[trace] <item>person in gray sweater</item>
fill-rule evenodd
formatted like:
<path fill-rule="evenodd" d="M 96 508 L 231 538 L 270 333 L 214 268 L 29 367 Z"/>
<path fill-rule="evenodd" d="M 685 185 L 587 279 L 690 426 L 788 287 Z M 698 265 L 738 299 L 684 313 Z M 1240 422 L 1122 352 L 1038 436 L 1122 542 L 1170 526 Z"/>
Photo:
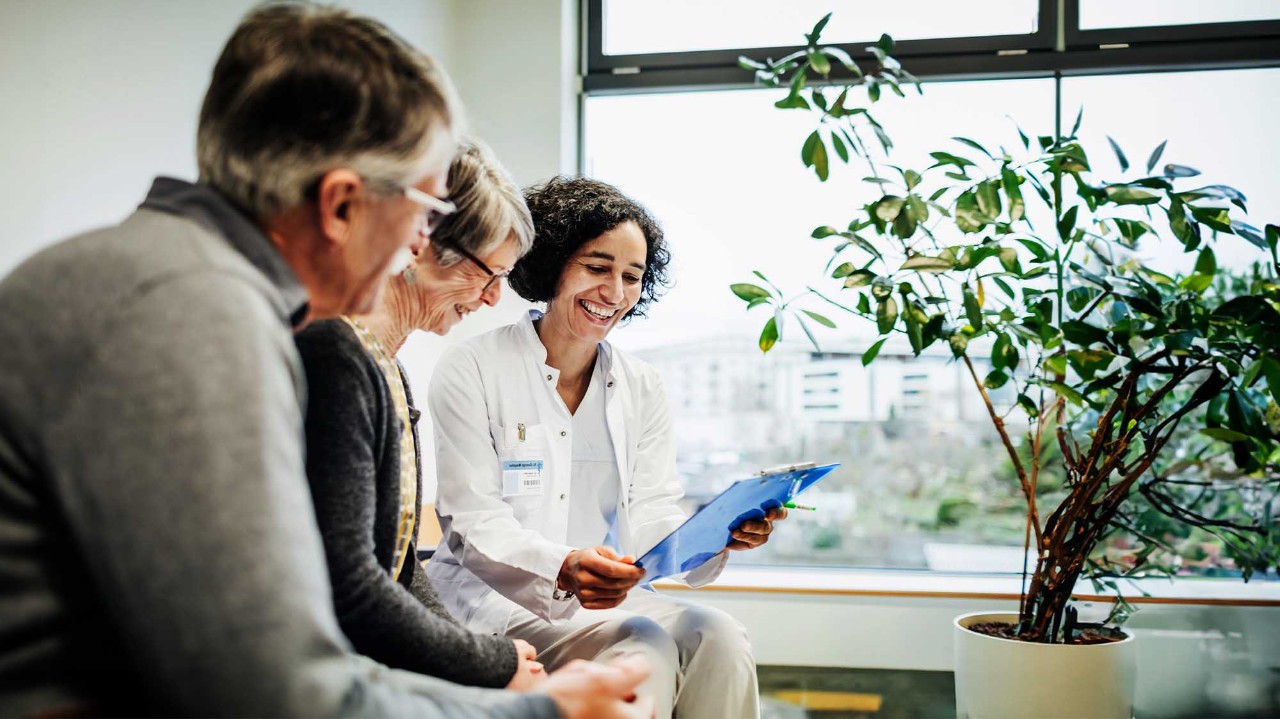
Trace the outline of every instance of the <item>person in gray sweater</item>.
<path fill-rule="evenodd" d="M 478 142 L 469 142 L 454 157 L 447 176 L 450 196 L 457 209 L 429 231 L 429 244 L 402 273 L 393 277 L 373 313 L 313 323 L 296 336 L 310 391 L 305 419 L 307 472 L 329 568 L 338 623 L 357 651 L 388 666 L 419 672 L 469 685 L 527 690 L 536 688 L 546 676 L 527 642 L 467 630 L 444 608 L 416 556 L 416 538 L 421 520 L 422 482 L 417 410 L 404 369 L 394 358 L 413 331 L 445 334 L 466 314 L 499 300 L 502 276 L 532 246 L 532 222 L 520 191 L 488 149 Z"/>
<path fill-rule="evenodd" d="M 0 716 L 142 714 L 471 717 L 644 716 L 652 707 L 625 701 L 648 670 L 642 666 L 580 665 L 549 679 L 539 694 L 473 688 L 386 667 L 354 653 L 339 629 L 304 471 L 303 417 L 306 389 L 292 331 L 306 320 L 373 309 L 395 255 L 419 245 L 424 206 L 439 206 L 455 142 L 454 101 L 442 71 L 376 22 L 333 9 L 293 3 L 260 6 L 247 16 L 222 51 L 201 111 L 197 144 L 200 184 L 158 178 L 141 207 L 121 224 L 63 242 L 28 260 L 0 283 Z"/>

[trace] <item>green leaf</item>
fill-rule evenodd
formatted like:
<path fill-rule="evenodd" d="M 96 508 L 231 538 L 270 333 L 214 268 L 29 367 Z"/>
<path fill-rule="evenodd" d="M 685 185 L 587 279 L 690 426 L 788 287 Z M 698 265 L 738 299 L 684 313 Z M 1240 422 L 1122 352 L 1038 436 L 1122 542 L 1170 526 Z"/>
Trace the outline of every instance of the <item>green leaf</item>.
<path fill-rule="evenodd" d="M 1074 231 L 1079 208 L 1079 205 L 1074 205 L 1066 211 L 1058 223 L 1058 227 L 1059 237 L 1065 242 L 1071 237 Z"/>
<path fill-rule="evenodd" d="M 874 204 L 874 214 L 880 219 L 886 222 L 890 222 L 897 218 L 905 204 L 905 199 L 892 195 L 886 195 Z"/>
<path fill-rule="evenodd" d="M 1195 272 L 1198 274 L 1213 276 L 1216 272 L 1217 267 L 1215 256 L 1211 247 L 1205 247 L 1199 254 L 1195 267 Z"/>
<path fill-rule="evenodd" d="M 995 218 L 999 216 L 1001 212 L 1001 206 L 997 184 L 993 181 L 986 181 L 978 185 L 976 195 L 979 210 L 988 217 Z"/>
<path fill-rule="evenodd" d="M 897 321 L 899 313 L 897 304 L 892 296 L 887 296 L 878 305 L 876 314 L 877 316 L 877 328 L 881 334 L 887 334 L 893 329 Z"/>
<path fill-rule="evenodd" d="M 1160 196 L 1151 190 L 1134 185 L 1125 185 L 1108 185 L 1104 189 L 1108 199 L 1117 204 L 1149 205 L 1160 202 Z"/>
<path fill-rule="evenodd" d="M 989 389 L 997 389 L 1003 386 L 1008 382 L 1009 378 L 1008 374 L 999 369 L 995 369 L 989 373 L 983 381 L 983 385 Z"/>
<path fill-rule="evenodd" d="M 1081 106 L 1078 111 L 1070 136 L 1073 138 L 1077 137 L 1082 122 L 1083 112 L 1083 107 Z"/>
<path fill-rule="evenodd" d="M 1083 380 L 1091 380 L 1100 372 L 1104 372 L 1112 363 L 1117 356 L 1109 351 L 1093 349 L 1084 349 L 1080 350 L 1068 350 L 1067 355 L 1071 365 Z"/>
<path fill-rule="evenodd" d="M 829 12 L 825 15 L 816 23 L 811 32 L 805 35 L 810 45 L 816 45 L 820 37 L 822 32 L 833 14 Z"/>
<path fill-rule="evenodd" d="M 835 322 L 820 314 L 807 310 L 802 310 L 803 313 L 820 324 L 829 328 L 836 328 Z"/>
<path fill-rule="evenodd" d="M 1007 165 L 1001 169 L 1002 186 L 1009 200 L 1009 216 L 1011 222 L 1017 222 L 1025 216 L 1025 203 L 1020 191 L 1018 178 Z"/>
<path fill-rule="evenodd" d="M 811 237 L 815 239 L 823 239 L 831 236 L 840 234 L 839 230 L 830 226 L 823 226 L 813 229 Z"/>
<path fill-rule="evenodd" d="M 802 330 L 816 351 L 821 351 L 821 348 L 817 340 L 808 326 L 803 317 L 797 316 L 796 318 L 799 323 Z"/>
<path fill-rule="evenodd" d="M 1220 441 L 1230 442 L 1247 441 L 1251 439 L 1250 435 L 1226 428 L 1203 428 L 1198 431 L 1204 435 Z"/>
<path fill-rule="evenodd" d="M 1263 359 L 1263 374 L 1266 378 L 1269 391 L 1277 404 L 1280 404 L 1280 361 L 1274 358 L 1268 357 Z"/>
<path fill-rule="evenodd" d="M 860 77 L 862 73 L 855 62 L 852 59 L 847 52 L 837 47 L 828 46 L 821 48 L 821 51 L 840 62 L 851 72 L 856 76 Z M 841 105 L 844 103 L 837 101 L 837 106 Z"/>
<path fill-rule="evenodd" d="M 1044 359 L 1042 363 L 1045 369 L 1051 374 L 1058 376 L 1066 375 L 1067 357 L 1061 354 L 1055 354 Z"/>
<path fill-rule="evenodd" d="M 869 365 L 878 355 L 883 346 L 887 340 L 887 338 L 881 338 L 870 346 L 861 356 L 861 363 L 864 367 Z"/>
<path fill-rule="evenodd" d="M 998 252 L 998 258 L 1001 265 L 1007 272 L 1016 273 L 1020 273 L 1020 266 L 1016 249 L 1009 247 L 1001 247 Z"/>
<path fill-rule="evenodd" d="M 871 291 L 873 296 L 878 302 L 883 300 L 891 295 L 893 288 L 893 283 L 885 277 L 875 277 L 872 283 Z"/>
<path fill-rule="evenodd" d="M 920 184 L 922 177 L 918 172 L 909 169 L 902 172 L 907 189 L 911 190 Z"/>
<path fill-rule="evenodd" d="M 874 272 L 865 269 L 861 269 L 851 272 L 845 279 L 844 288 L 849 289 L 865 286 L 873 283 L 877 278 Z"/>
<path fill-rule="evenodd" d="M 963 304 L 967 319 L 970 325 L 977 331 L 981 331 L 983 327 L 983 318 L 980 305 L 975 294 L 967 283 L 962 287 Z"/>
<path fill-rule="evenodd" d="M 832 143 L 836 151 L 836 154 L 840 157 L 841 161 L 847 163 L 849 160 L 849 152 L 844 142 L 838 134 L 832 133 Z"/>
<path fill-rule="evenodd" d="M 922 223 L 927 221 L 929 217 L 929 212 L 928 205 L 917 194 L 909 194 L 905 201 L 905 209 L 912 219 L 918 223 Z"/>
<path fill-rule="evenodd" d="M 1163 170 L 1164 176 L 1182 178 L 1197 176 L 1201 174 L 1199 170 L 1186 166 L 1174 164 L 1166 164 Z"/>
<path fill-rule="evenodd" d="M 1188 206 L 1195 220 L 1217 231 L 1228 232 L 1232 232 L 1231 222 L 1228 210 L 1220 208 L 1208 208 Z"/>
<path fill-rule="evenodd" d="M 994 368 L 1015 368 L 1019 360 L 1019 353 L 1017 349 L 1013 344 L 1008 335 L 1002 332 L 998 334 L 992 348 L 991 361 Z"/>
<path fill-rule="evenodd" d="M 1146 167 L 1146 171 L 1150 173 L 1153 171 L 1161 156 L 1167 144 L 1167 140 L 1160 143 L 1153 151 L 1149 157 Z"/>
<path fill-rule="evenodd" d="M 1268 244 L 1262 233 L 1254 227 L 1238 220 L 1232 220 L 1230 224 L 1232 232 L 1246 240 L 1260 249 L 1268 249 Z"/>
<path fill-rule="evenodd" d="M 1092 302 L 1101 292 L 1096 288 L 1085 286 L 1080 286 L 1068 290 L 1066 294 L 1066 300 L 1068 305 L 1073 312 L 1080 312 Z"/>
<path fill-rule="evenodd" d="M 731 290 L 736 296 L 745 301 L 750 301 L 759 298 L 768 298 L 772 296 L 768 290 L 751 283 L 737 283 L 729 285 Z"/>
<path fill-rule="evenodd" d="M 835 268 L 831 274 L 831 278 L 838 279 L 846 277 L 852 274 L 855 270 L 855 266 L 849 262 L 844 262 Z"/>
<path fill-rule="evenodd" d="M 1280 246 L 1280 226 L 1269 224 L 1265 228 L 1265 239 L 1269 247 L 1274 251 Z"/>
<path fill-rule="evenodd" d="M 1200 243 L 1199 226 L 1188 221 L 1185 210 L 1184 202 L 1175 198 L 1172 202 L 1167 212 L 1171 231 L 1182 242 L 1186 251 L 1193 251 Z"/>
<path fill-rule="evenodd" d="M 1017 300 L 1016 294 L 1012 287 L 1003 279 L 996 277 L 991 278 L 1002 291 L 1006 295 L 1012 300 Z"/>
<path fill-rule="evenodd" d="M 801 158 L 806 168 L 814 165 L 813 156 L 817 145 L 821 143 L 821 138 L 818 131 L 814 130 L 806 139 L 801 148 Z"/>
<path fill-rule="evenodd" d="M 767 353 L 776 343 L 778 339 L 778 331 L 776 321 L 774 317 L 770 317 L 765 324 L 760 335 L 758 344 L 763 353 Z"/>
<path fill-rule="evenodd" d="M 954 357 L 963 357 L 967 350 L 968 340 L 967 336 L 960 332 L 955 332 L 948 337 L 948 341 Z"/>
<path fill-rule="evenodd" d="M 1083 407 L 1086 402 L 1085 397 L 1078 391 L 1060 382 L 1049 382 L 1045 384 L 1067 400 L 1078 407 Z"/>
<path fill-rule="evenodd" d="M 825 77 L 830 74 L 830 61 L 826 55 L 815 50 L 812 50 L 807 53 L 807 58 L 812 68 L 821 75 Z"/>
<path fill-rule="evenodd" d="M 959 196 L 956 201 L 955 212 L 956 225 L 962 232 L 970 234 L 976 233 L 991 222 L 991 218 L 979 210 L 976 192 L 970 191 Z"/>
<path fill-rule="evenodd" d="M 860 293 L 858 299 L 856 307 L 858 312 L 865 316 L 871 314 L 871 310 L 870 301 L 868 295 L 864 293 Z"/>
<path fill-rule="evenodd" d="M 746 309 L 748 310 L 752 309 L 756 306 L 772 303 L 772 297 L 758 297 L 748 301 Z"/>
<path fill-rule="evenodd" d="M 995 159 L 987 149 L 975 141 L 964 137 L 953 137 L 952 140 L 953 140 L 966 145 L 979 151 L 985 155 L 990 159 Z"/>
<path fill-rule="evenodd" d="M 1107 139 L 1118 160 L 1120 167 L 1122 173 L 1127 171 L 1129 167 L 1129 161 L 1119 146 L 1112 137 L 1108 135 Z"/>
<path fill-rule="evenodd" d="M 915 255 L 905 261 L 899 270 L 913 270 L 921 272 L 939 273 L 948 271 L 954 267 L 955 262 L 939 257 L 931 257 L 923 255 Z"/>

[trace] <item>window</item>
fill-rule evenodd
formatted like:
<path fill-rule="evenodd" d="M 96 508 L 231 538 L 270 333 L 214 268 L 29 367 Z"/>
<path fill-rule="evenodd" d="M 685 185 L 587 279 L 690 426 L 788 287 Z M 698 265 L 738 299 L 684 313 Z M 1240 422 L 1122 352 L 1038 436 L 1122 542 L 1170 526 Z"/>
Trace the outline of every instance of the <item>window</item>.
<path fill-rule="evenodd" d="M 1080 0 L 1080 27 L 1084 30 L 1114 28 L 1171 26 L 1271 20 L 1280 18 L 1280 7 L 1272 0 L 1233 0 L 1229 2 L 1206 3 L 1201 0 L 1129 0 L 1119 3 L 1108 0 Z"/>
<path fill-rule="evenodd" d="M 604 54 L 625 55 L 733 48 L 767 48 L 789 46 L 812 28 L 814 21 L 833 9 L 837 10 L 823 35 L 830 42 L 873 42 L 885 31 L 900 41 L 965 36 L 1024 35 L 1035 33 L 1037 22 L 1037 0 L 985 0 L 979 13 L 967 4 L 934 0 L 900 0 L 894 3 L 846 5 L 844 10 L 830 0 L 792 0 L 784 4 L 759 0 L 606 0 L 603 6 Z"/>
<path fill-rule="evenodd" d="M 820 511 L 797 513 L 789 530 L 736 562 L 1014 572 L 1022 568 L 1024 515 L 1011 470 L 969 379 L 942 349 L 917 359 L 891 341 L 869 368 L 859 362 L 870 341 L 869 328 L 846 322 L 837 331 L 810 325 L 822 347 L 815 351 L 797 327 L 782 327 L 783 342 L 763 356 L 754 343 L 767 310 L 748 313 L 727 288 L 759 270 L 785 291 L 800 291 L 818 279 L 830 246 L 808 239 L 815 224 L 848 222 L 848 207 L 873 199 L 873 191 L 852 168 L 838 164 L 829 183 L 817 183 L 796 158 L 800 141 L 812 128 L 810 118 L 772 108 L 781 91 L 750 88 L 751 74 L 736 67 L 736 56 L 791 43 L 834 3 L 788 3 L 784 19 L 762 3 L 734 2 L 731 23 L 723 2 L 591 0 L 592 22 L 583 114 L 582 171 L 618 186 L 653 209 L 672 243 L 674 288 L 641 320 L 614 333 L 614 342 L 657 366 L 667 378 L 701 371 L 718 363 L 728 396 L 690 399 L 690 387 L 670 382 L 681 472 L 692 504 L 707 500 L 729 482 L 767 466 L 804 459 L 842 462 L 844 467 L 805 496 Z M 1280 32 L 1267 19 L 1273 2 L 1222 4 L 1234 14 L 1186 14 L 1194 4 L 1160 1 L 1164 14 L 1126 15 L 1129 4 L 1062 0 L 1065 27 L 1059 27 L 1057 2 L 999 2 L 1006 12 L 995 23 L 930 25 L 933 19 L 891 4 L 845 20 L 838 6 L 823 40 L 857 40 L 861 29 L 887 30 L 900 17 L 914 18 L 898 35 L 904 67 L 928 81 L 923 97 L 881 99 L 876 116 L 894 136 L 894 164 L 922 167 L 953 136 L 966 136 L 993 147 L 1016 141 L 1015 122 L 1030 134 L 1050 134 L 1084 107 L 1082 135 L 1096 165 L 1112 164 L 1104 134 L 1112 135 L 1136 166 L 1167 138 L 1165 161 L 1197 167 L 1214 183 L 1225 178 L 1248 195 L 1253 218 L 1280 218 L 1280 180 L 1260 158 L 1277 154 L 1280 142 L 1269 129 L 1280 108 L 1280 68 Z M 1134 16 L 1170 26 L 1160 42 L 1123 34 Z M 1066 48 L 1040 41 L 1061 28 Z M 1007 45 L 1027 52 L 999 52 L 991 43 L 998 34 Z M 1213 23 L 1214 31 L 1196 38 L 1193 23 Z M 1101 42 L 1128 43 L 1132 49 L 1099 50 Z M 887 12 L 882 27 L 866 19 Z"/>

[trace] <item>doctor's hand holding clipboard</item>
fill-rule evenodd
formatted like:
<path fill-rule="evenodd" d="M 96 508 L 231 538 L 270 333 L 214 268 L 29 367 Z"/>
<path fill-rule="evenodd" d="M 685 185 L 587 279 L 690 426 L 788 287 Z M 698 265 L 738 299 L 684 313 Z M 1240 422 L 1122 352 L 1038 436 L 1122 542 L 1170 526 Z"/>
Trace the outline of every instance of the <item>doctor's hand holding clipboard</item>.
<path fill-rule="evenodd" d="M 561 567 L 556 587 L 577 596 L 584 609 L 610 609 L 620 604 L 645 575 L 645 571 L 636 565 L 634 555 L 620 556 L 608 546 L 598 546 L 593 548 L 573 550 L 566 558 Z M 763 518 L 757 520 L 747 519 L 731 532 L 731 540 L 725 549 L 740 551 L 753 549 L 766 544 L 774 528 L 773 523 L 787 518 L 787 508 L 776 507 L 768 510 Z"/>

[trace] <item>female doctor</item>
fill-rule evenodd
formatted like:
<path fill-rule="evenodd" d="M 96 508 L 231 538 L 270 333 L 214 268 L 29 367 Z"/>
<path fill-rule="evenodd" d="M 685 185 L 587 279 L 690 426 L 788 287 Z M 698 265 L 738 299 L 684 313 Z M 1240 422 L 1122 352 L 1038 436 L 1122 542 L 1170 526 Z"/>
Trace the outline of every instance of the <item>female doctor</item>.
<path fill-rule="evenodd" d="M 675 468 L 675 439 L 662 382 L 654 368 L 613 348 L 605 338 L 619 321 L 641 315 L 665 285 L 669 254 L 660 228 L 646 210 L 608 184 L 586 179 L 557 178 L 524 193 L 536 228 L 533 250 L 511 271 L 510 286 L 527 300 L 546 303 L 546 314 L 534 310 L 520 321 L 454 347 L 441 360 L 431 381 L 429 404 L 434 426 L 438 476 L 437 509 L 444 537 L 426 571 L 449 609 L 472 628 L 530 642 L 550 670 L 574 658 L 605 660 L 634 652 L 646 655 L 655 670 L 642 690 L 654 697 L 659 717 L 756 717 L 759 711 L 754 659 L 743 626 L 723 612 L 636 587 L 643 574 L 633 561 L 686 520 L 677 503 L 683 493 Z M 736 529 L 728 549 L 748 549 L 762 545 L 785 508 Z M 684 578 L 695 587 L 712 581 L 725 565 L 725 551 Z"/>

